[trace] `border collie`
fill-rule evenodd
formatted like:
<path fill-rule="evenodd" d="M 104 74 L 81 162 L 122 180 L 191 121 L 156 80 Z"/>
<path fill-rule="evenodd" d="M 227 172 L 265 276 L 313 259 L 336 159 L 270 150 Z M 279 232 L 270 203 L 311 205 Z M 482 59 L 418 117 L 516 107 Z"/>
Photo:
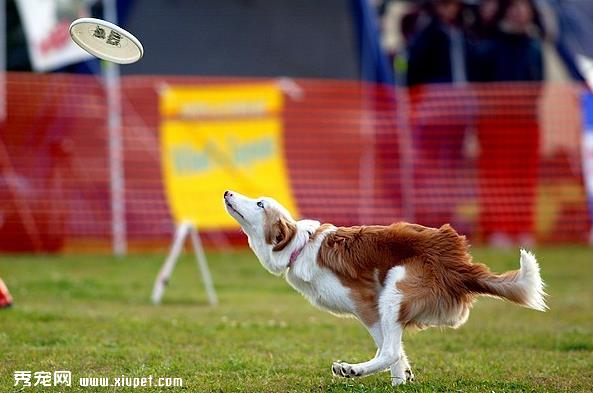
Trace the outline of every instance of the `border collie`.
<path fill-rule="evenodd" d="M 333 362 L 332 373 L 342 377 L 360 377 L 390 369 L 392 384 L 398 385 L 415 379 L 401 341 L 404 329 L 437 326 L 459 327 L 467 321 L 470 309 L 477 295 L 498 297 L 538 311 L 546 311 L 544 287 L 535 255 L 521 249 L 520 269 L 500 274 L 492 273 L 486 265 L 473 263 L 466 238 L 460 235 L 448 224 L 437 229 L 409 223 L 400 222 L 387 226 L 368 226 L 338 227 L 312 220 L 294 220 L 286 209 L 273 199 L 265 197 L 252 199 L 232 191 L 226 191 L 223 198 L 227 212 L 237 221 L 248 237 L 249 245 L 263 266 L 274 275 L 284 275 L 289 283 L 313 304 L 334 314 L 353 316 L 361 321 L 374 340 L 378 349 L 373 359 L 361 363 Z"/>

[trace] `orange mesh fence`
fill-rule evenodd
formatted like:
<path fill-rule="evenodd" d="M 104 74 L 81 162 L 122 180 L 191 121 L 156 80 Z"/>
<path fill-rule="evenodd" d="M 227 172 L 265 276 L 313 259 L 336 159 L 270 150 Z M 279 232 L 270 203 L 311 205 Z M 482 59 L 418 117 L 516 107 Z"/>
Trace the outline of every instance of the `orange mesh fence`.
<path fill-rule="evenodd" d="M 590 221 L 581 170 L 580 146 L 582 130 L 578 87 L 569 85 L 510 84 L 420 87 L 411 91 L 363 83 L 316 80 L 295 80 L 299 92 L 287 95 L 283 112 L 284 150 L 291 187 L 301 216 L 342 225 L 390 223 L 401 219 L 436 227 L 450 221 L 457 229 L 479 241 L 501 234 L 516 238 L 533 236 L 540 242 L 584 242 L 587 238 Z M 8 73 L 7 78 L 7 116 L 0 129 L 0 250 L 59 250 L 81 241 L 109 242 L 111 235 L 110 189 L 106 97 L 101 80 L 93 76 L 47 75 Z M 246 79 L 138 76 L 122 78 L 126 226 L 128 242 L 167 244 L 174 229 L 164 193 L 160 160 L 158 92 L 162 84 L 204 85 L 241 82 Z M 221 239 L 221 233 L 208 232 L 205 240 Z"/>

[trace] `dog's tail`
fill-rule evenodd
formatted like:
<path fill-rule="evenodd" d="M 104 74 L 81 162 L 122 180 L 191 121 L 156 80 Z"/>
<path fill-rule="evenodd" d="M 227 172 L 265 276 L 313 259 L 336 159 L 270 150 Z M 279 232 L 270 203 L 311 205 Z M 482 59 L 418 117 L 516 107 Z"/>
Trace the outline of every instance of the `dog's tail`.
<path fill-rule="evenodd" d="M 506 299 L 528 308 L 544 311 L 548 308 L 545 302 L 545 298 L 546 294 L 544 290 L 545 285 L 541 278 L 539 265 L 533 253 L 521 249 L 520 266 L 519 270 L 511 271 L 498 275 L 493 274 L 486 270 L 484 265 L 473 265 L 478 268 L 473 278 L 473 285 L 480 294 L 493 296 Z"/>

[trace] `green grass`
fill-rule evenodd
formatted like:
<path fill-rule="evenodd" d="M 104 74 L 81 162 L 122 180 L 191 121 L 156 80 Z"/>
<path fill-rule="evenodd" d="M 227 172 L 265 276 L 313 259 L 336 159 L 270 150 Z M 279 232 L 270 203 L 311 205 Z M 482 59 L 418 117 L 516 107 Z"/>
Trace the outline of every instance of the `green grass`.
<path fill-rule="evenodd" d="M 385 373 L 353 381 L 331 377 L 330 366 L 333 360 L 364 361 L 373 356 L 375 350 L 371 339 L 359 323 L 350 319 L 339 319 L 314 308 L 284 281 L 269 275 L 249 252 L 210 253 L 209 261 L 220 299 L 220 307 L 212 308 L 207 305 L 195 261 L 188 256 L 179 261 L 162 306 L 154 307 L 148 302 L 153 281 L 163 259 L 161 255 L 133 256 L 120 260 L 104 256 L 0 256 L 0 273 L 15 297 L 15 307 L 0 311 L 0 391 L 15 391 L 13 376 L 15 370 L 45 371 L 72 370 L 73 388 L 23 388 L 22 391 L 90 392 L 139 391 L 129 388 L 79 388 L 77 380 L 81 376 L 182 377 L 185 391 L 208 392 L 282 392 L 287 391 L 326 392 L 498 392 L 593 391 L 593 250 L 589 248 L 565 247 L 536 249 L 548 287 L 550 311 L 540 313 L 494 299 L 483 298 L 478 301 L 467 324 L 458 330 L 435 329 L 405 334 L 406 349 L 416 375 L 416 382 L 394 389 Z M 486 262 L 496 271 L 518 268 L 518 251 L 496 251 L 477 247 L 473 252 L 476 260 Z M 180 389 L 161 388 L 161 392 Z M 140 391 L 159 391 L 145 388 Z"/>

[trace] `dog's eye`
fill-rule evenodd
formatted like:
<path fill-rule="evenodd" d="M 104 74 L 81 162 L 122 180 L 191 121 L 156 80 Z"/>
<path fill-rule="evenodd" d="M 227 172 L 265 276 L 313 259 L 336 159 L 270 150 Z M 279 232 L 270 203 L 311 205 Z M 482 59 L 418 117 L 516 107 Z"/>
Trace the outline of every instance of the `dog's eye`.
<path fill-rule="evenodd" d="M 264 205 L 262 201 L 258 201 L 257 204 L 257 206 L 263 209 L 264 207 Z"/>

